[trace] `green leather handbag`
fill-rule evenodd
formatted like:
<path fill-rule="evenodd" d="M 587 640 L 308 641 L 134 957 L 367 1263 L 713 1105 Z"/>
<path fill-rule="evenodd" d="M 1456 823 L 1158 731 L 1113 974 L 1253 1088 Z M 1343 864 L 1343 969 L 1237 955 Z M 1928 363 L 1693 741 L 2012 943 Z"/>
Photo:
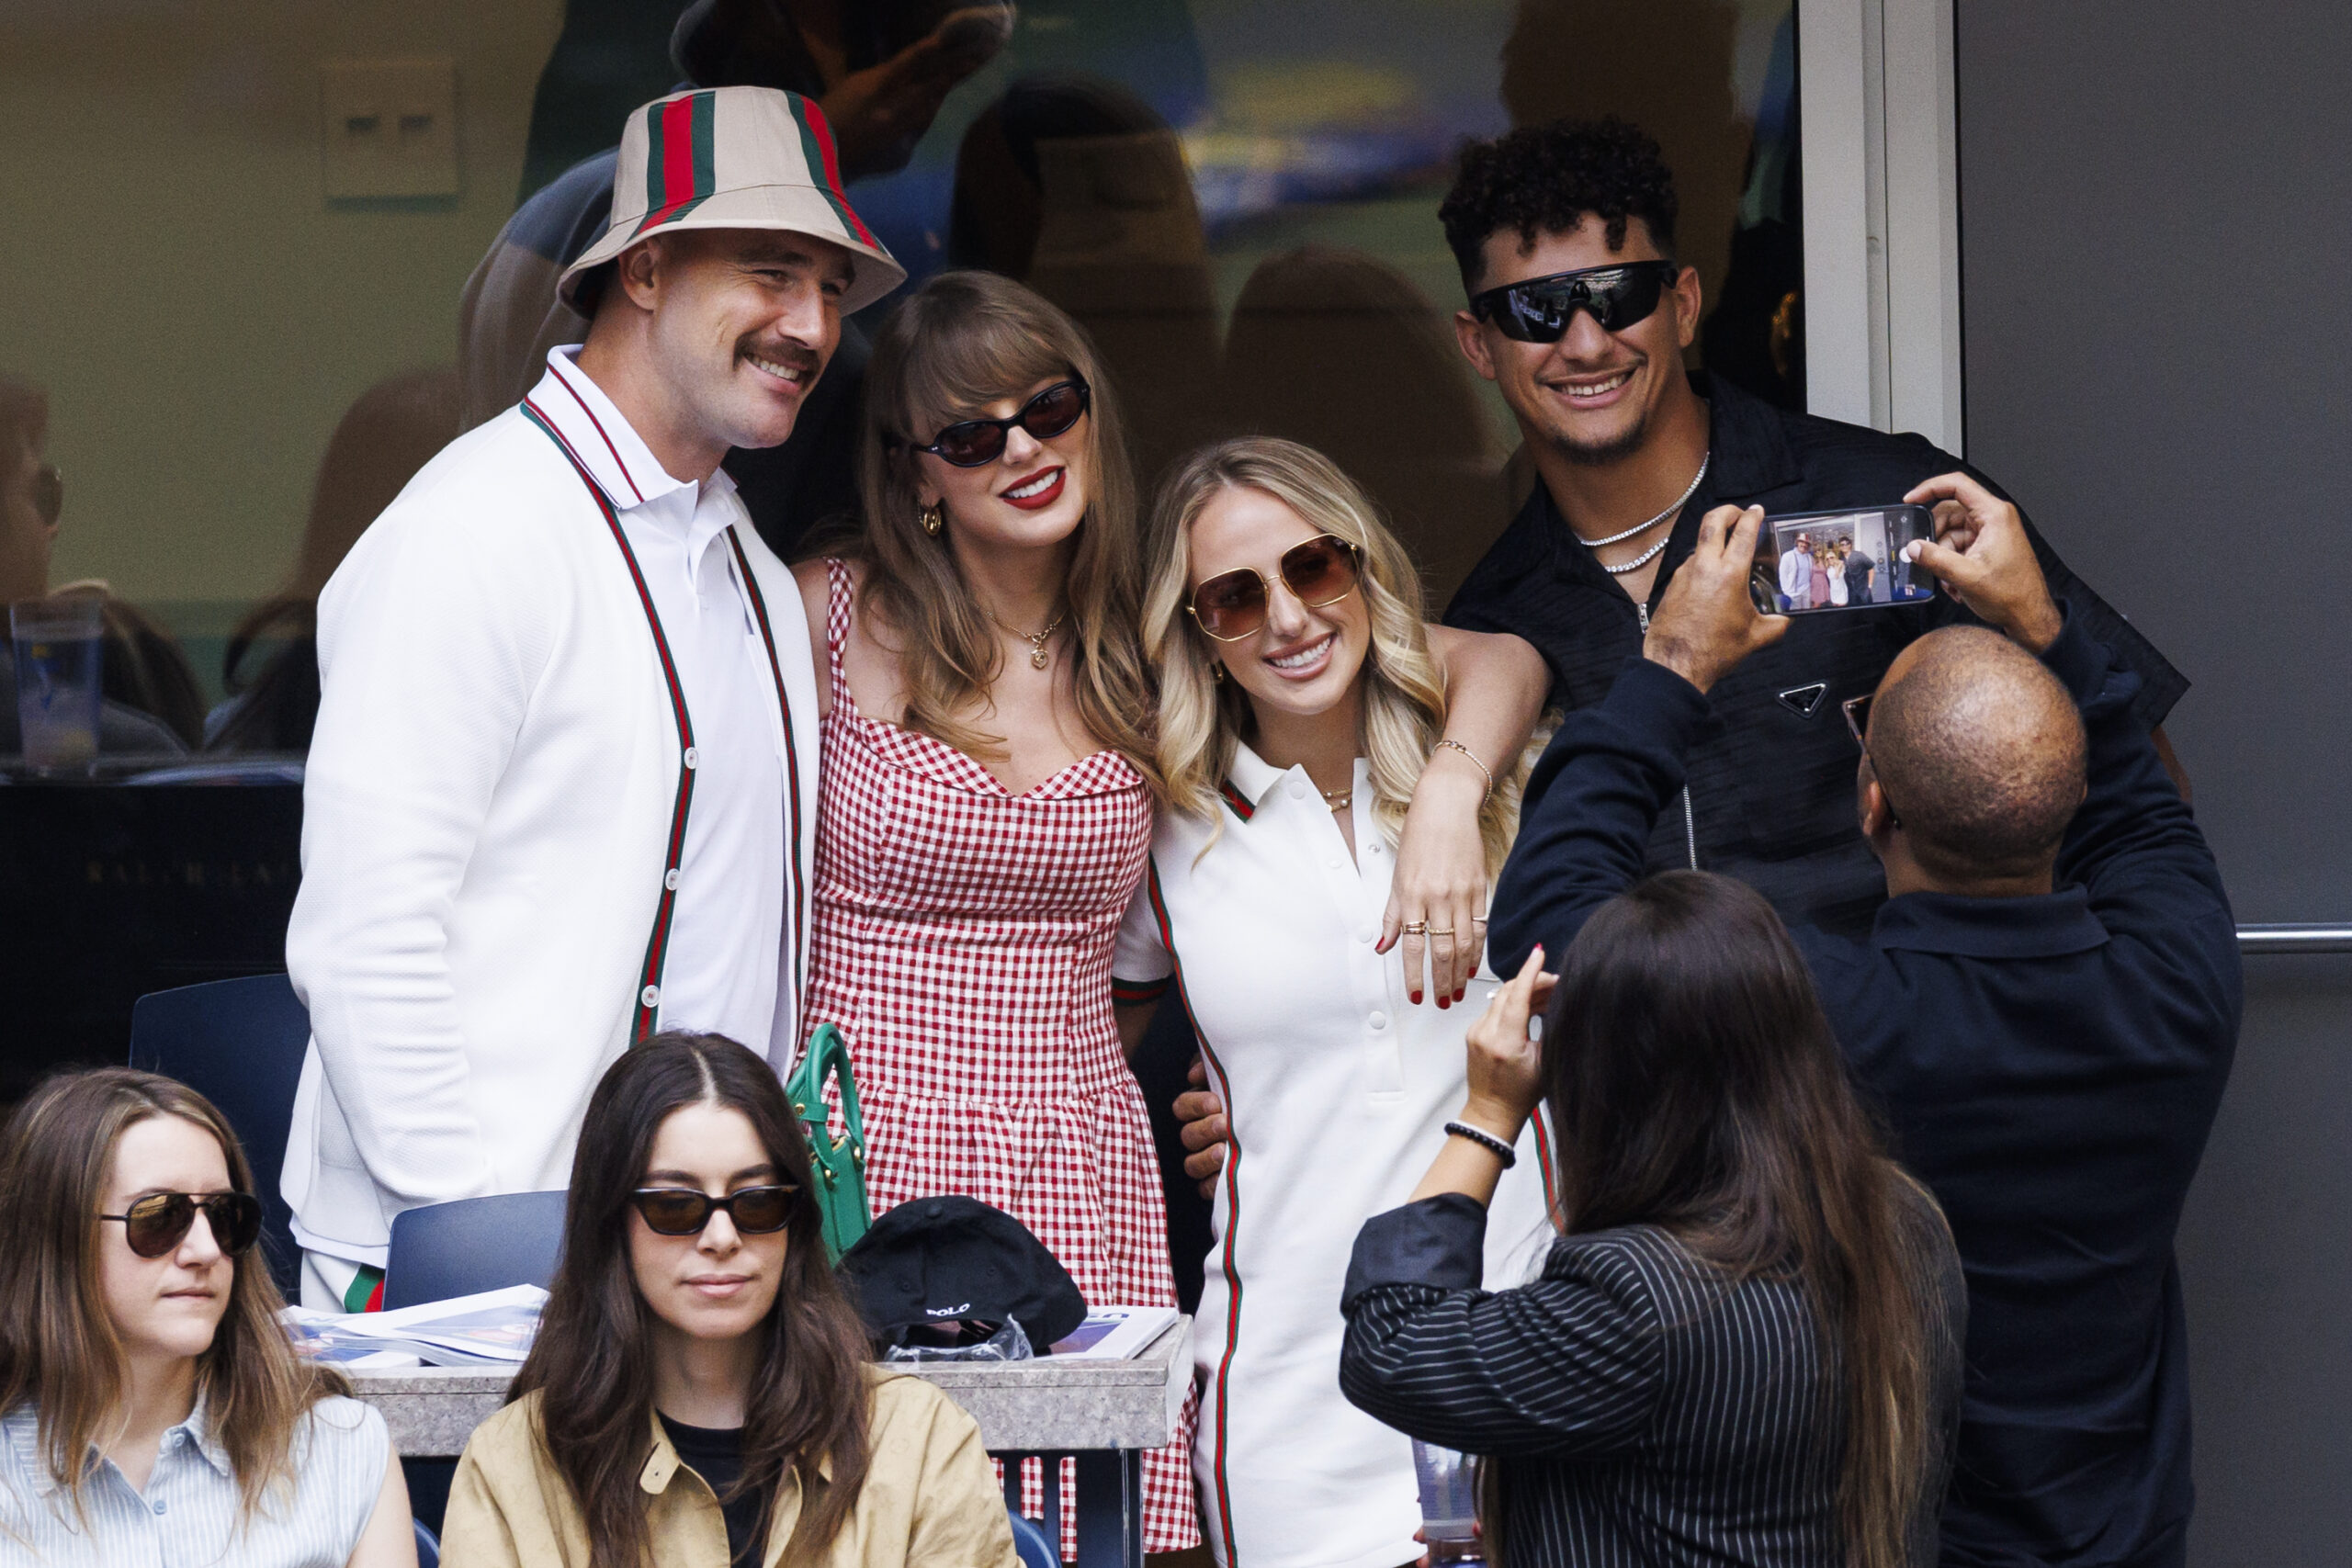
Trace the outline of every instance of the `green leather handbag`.
<path fill-rule="evenodd" d="M 820 1210 L 829 1262 L 834 1263 L 867 1232 L 872 1217 L 864 1175 L 865 1138 L 849 1050 L 840 1030 L 831 1022 L 819 1025 L 784 1089 L 797 1118 L 800 1119 L 808 1139 L 814 1179 L 813 1197 Z M 823 1091 L 828 1078 L 837 1079 L 845 1134 L 836 1140 L 831 1134 Z"/>

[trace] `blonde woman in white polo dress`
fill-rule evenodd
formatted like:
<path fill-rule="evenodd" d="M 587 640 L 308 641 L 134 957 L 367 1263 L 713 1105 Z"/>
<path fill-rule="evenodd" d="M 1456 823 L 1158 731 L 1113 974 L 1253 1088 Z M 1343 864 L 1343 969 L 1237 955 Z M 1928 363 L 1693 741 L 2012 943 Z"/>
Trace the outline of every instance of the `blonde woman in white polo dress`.
<path fill-rule="evenodd" d="M 1487 794 L 1477 818 L 1491 874 L 1515 830 L 1517 759 L 1477 758 L 1445 741 L 1442 660 L 1477 635 L 1423 625 L 1413 566 L 1351 480 L 1311 448 L 1250 438 L 1198 452 L 1169 479 L 1154 519 L 1145 643 L 1161 675 L 1159 760 L 1171 794 L 1114 964 L 1121 1001 L 1138 1010 L 1178 987 L 1231 1128 L 1193 1344 L 1203 1398 L 1193 1461 L 1207 1533 L 1218 1563 L 1250 1568 L 1392 1568 L 1419 1559 L 1419 1510 L 1408 1439 L 1346 1404 L 1338 1388 L 1341 1287 L 1353 1238 L 1364 1219 L 1405 1201 L 1464 1100 L 1464 1032 L 1499 981 L 1483 966 L 1460 998 L 1413 997 L 1398 953 L 1379 951 L 1397 833 L 1422 774 Z M 1529 1276 L 1549 1246 L 1547 1151 L 1539 1122 L 1523 1135 L 1488 1216 L 1486 1277 L 1499 1281 Z M 1431 947 L 1483 939 L 1483 932 L 1429 931 Z"/>

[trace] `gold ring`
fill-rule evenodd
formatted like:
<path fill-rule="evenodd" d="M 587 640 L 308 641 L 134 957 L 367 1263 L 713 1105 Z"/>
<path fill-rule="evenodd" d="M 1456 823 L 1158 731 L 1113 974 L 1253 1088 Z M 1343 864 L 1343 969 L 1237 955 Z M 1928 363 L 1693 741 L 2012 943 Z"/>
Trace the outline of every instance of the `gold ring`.
<path fill-rule="evenodd" d="M 1455 934 L 1453 928 L 1430 928 L 1426 933 L 1430 936 L 1443 935 L 1450 937 Z"/>
<path fill-rule="evenodd" d="M 1400 929 L 1403 934 L 1410 936 L 1418 936 L 1427 934 L 1428 929 L 1426 921 L 1409 921 L 1404 923 Z"/>
<path fill-rule="evenodd" d="M 1470 917 L 1473 925 L 1487 925 L 1488 921 L 1486 916 Z"/>

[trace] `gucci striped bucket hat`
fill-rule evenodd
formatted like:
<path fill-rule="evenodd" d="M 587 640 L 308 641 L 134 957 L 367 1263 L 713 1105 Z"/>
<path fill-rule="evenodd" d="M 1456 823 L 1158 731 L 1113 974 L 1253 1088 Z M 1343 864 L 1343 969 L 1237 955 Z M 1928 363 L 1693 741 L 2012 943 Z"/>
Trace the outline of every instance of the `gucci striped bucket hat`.
<path fill-rule="evenodd" d="M 632 111 L 619 148 L 609 227 L 602 237 L 566 269 L 558 286 L 566 302 L 577 304 L 577 291 L 586 273 L 655 233 L 698 228 L 756 229 L 795 231 L 830 242 L 852 255 L 855 278 L 841 308 L 852 312 L 883 297 L 905 280 L 905 272 L 852 209 L 843 191 L 831 129 L 816 103 L 797 94 L 772 88 L 738 85 L 679 92 Z"/>

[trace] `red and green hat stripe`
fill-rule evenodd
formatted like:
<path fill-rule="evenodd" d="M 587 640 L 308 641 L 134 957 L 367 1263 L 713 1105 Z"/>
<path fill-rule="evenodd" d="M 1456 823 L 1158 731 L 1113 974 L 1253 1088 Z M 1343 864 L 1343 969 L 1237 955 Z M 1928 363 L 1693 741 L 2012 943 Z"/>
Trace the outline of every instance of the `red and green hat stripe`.
<path fill-rule="evenodd" d="M 878 242 L 848 204 L 842 188 L 833 135 L 821 111 L 807 100 L 796 95 L 789 98 L 791 115 L 800 132 L 804 158 L 816 187 L 824 195 L 844 229 L 867 246 L 881 249 Z"/>
<path fill-rule="evenodd" d="M 717 186 L 715 161 L 715 93 L 705 91 L 647 106 L 648 149 L 646 164 L 647 214 L 631 237 L 684 217 L 714 193 Z"/>

